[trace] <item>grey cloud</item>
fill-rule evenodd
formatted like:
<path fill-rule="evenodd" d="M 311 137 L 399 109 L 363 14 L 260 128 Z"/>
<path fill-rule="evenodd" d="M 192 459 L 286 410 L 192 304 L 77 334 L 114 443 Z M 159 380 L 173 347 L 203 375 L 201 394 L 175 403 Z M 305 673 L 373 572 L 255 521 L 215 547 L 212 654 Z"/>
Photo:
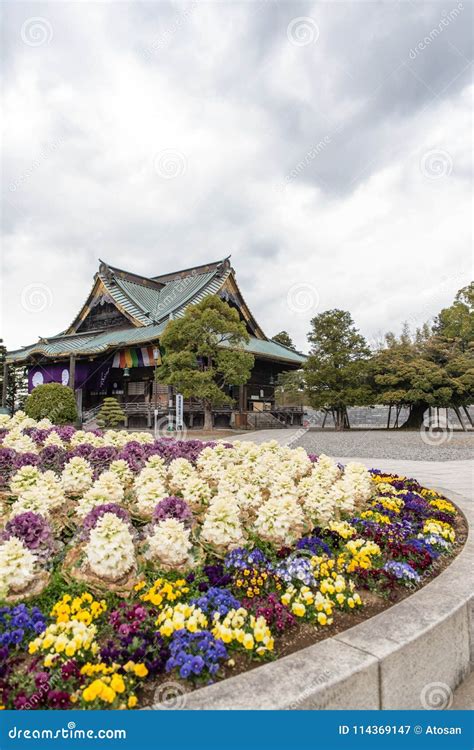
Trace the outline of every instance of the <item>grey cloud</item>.
<path fill-rule="evenodd" d="M 6 200 L 3 208 L 5 309 L 15 309 L 25 279 L 48 277 L 55 288 L 55 305 L 36 319 L 18 314 L 5 322 L 9 344 L 26 343 L 32 329 L 51 335 L 66 325 L 87 292 L 99 255 L 114 264 L 151 275 L 231 254 L 243 292 L 267 332 L 286 327 L 303 347 L 309 319 L 292 316 L 285 302 L 288 287 L 304 278 L 317 285 L 321 307 L 349 307 L 365 333 L 416 315 L 419 284 L 433 285 L 435 272 L 450 267 L 449 252 L 460 260 L 466 252 L 469 158 L 462 141 L 470 119 L 464 99 L 469 80 L 467 62 L 472 56 L 471 3 L 411 58 L 412 51 L 458 3 L 340 3 L 285 2 L 227 3 L 156 3 L 135 1 L 115 3 L 5 3 L 4 81 L 3 103 L 8 123 L 2 167 Z M 453 163 L 451 176 L 432 182 L 420 176 L 419 156 L 433 147 L 447 150 Z M 186 159 L 186 172 L 175 180 L 159 179 L 153 164 L 154 156 L 166 147 L 180 150 Z M 55 30 L 52 40 L 43 46 L 30 47 L 21 40 L 21 25 L 30 17 L 45 17 Z M 299 16 L 315 19 L 320 37 L 308 46 L 293 46 L 287 36 L 288 23 Z M 463 283 L 461 279 L 451 281 L 433 301 L 433 315 Z M 441 250 L 450 220 L 453 241 L 433 267 L 432 256 Z M 63 293 L 56 280 L 72 266 L 75 275 Z M 61 146 L 44 158 L 48 145 L 59 139 Z M 17 190 L 8 188 L 27 173 Z"/>

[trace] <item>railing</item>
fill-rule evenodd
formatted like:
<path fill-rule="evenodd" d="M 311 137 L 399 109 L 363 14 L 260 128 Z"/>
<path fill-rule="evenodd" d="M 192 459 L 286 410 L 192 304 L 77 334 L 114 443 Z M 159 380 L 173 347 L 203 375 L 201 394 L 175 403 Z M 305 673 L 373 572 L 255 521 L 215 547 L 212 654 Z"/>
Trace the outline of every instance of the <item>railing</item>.
<path fill-rule="evenodd" d="M 295 416 L 302 415 L 304 411 L 303 407 L 297 406 L 279 406 L 267 411 L 246 411 L 248 423 L 255 427 L 284 427 L 293 425 Z M 144 416 L 151 423 L 156 408 L 159 416 L 168 415 L 168 407 L 161 403 L 133 401 L 119 404 L 127 417 Z M 188 414 L 195 414 L 203 411 L 202 404 L 196 399 L 189 399 L 184 402 L 184 412 Z M 83 411 L 82 420 L 84 425 L 95 419 L 101 408 L 100 404 Z M 230 414 L 234 411 L 238 411 L 233 405 L 223 405 L 212 410 L 214 414 Z"/>

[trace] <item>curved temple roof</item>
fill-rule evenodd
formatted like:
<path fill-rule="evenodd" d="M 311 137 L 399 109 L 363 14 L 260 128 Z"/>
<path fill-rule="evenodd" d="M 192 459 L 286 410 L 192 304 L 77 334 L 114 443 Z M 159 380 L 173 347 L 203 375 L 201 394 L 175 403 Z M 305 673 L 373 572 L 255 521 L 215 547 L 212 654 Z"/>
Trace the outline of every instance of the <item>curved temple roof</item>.
<path fill-rule="evenodd" d="M 64 357 L 74 354 L 92 356 L 125 346 L 151 343 L 157 340 L 171 318 L 181 316 L 188 305 L 197 303 L 210 294 L 220 293 L 238 299 L 240 308 L 250 328 L 254 333 L 245 348 L 258 356 L 279 360 L 293 364 L 302 364 L 305 359 L 304 355 L 267 339 L 246 304 L 237 285 L 229 258 L 219 261 L 151 278 L 144 277 L 109 265 L 101 261 L 92 289 L 85 303 L 72 323 L 66 331 L 15 351 L 7 352 L 7 363 L 21 363 L 36 355 L 53 358 Z M 81 326 L 94 307 L 103 298 L 113 304 L 130 325 L 126 327 L 104 329 L 81 332 Z"/>

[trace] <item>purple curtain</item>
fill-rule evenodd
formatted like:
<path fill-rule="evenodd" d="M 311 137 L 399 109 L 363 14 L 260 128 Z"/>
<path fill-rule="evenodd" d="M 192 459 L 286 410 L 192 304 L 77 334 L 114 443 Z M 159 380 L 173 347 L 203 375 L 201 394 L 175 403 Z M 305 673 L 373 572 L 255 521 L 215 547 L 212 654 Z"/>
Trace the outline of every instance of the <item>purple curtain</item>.
<path fill-rule="evenodd" d="M 111 367 L 112 359 L 105 360 L 107 361 L 76 362 L 75 375 L 75 388 L 87 388 L 87 390 L 102 390 L 106 387 Z M 28 391 L 31 392 L 36 385 L 54 382 L 69 385 L 69 361 L 61 363 L 48 364 L 29 367 L 28 374 Z"/>

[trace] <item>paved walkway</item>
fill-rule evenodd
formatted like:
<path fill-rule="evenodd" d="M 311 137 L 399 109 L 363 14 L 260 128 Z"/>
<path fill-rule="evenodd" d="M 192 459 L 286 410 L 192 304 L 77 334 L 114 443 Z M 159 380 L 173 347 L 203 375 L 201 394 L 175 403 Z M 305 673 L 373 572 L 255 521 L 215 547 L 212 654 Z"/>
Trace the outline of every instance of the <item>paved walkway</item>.
<path fill-rule="evenodd" d="M 332 456 L 342 463 L 346 463 L 350 460 L 359 462 L 370 468 L 378 468 L 389 472 L 396 473 L 415 478 L 423 485 L 442 491 L 449 497 L 449 489 L 472 499 L 474 495 L 474 462 L 469 460 L 439 461 L 412 461 L 392 459 L 343 458 Z M 276 429 L 247 433 L 239 436 L 236 440 L 252 441 L 259 444 L 271 440 L 276 440 L 283 445 L 296 445 L 305 434 L 305 430 L 280 430 Z M 458 709 L 472 709 L 474 705 L 474 672 L 471 673 L 462 684 L 455 690 L 451 710 Z"/>

